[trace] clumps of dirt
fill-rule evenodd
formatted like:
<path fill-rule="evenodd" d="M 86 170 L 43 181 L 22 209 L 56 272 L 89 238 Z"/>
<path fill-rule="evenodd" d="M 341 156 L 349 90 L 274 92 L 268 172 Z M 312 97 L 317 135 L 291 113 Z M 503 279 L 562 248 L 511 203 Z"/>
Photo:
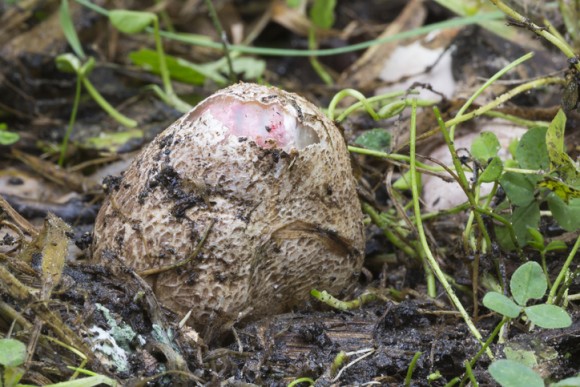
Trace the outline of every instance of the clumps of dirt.
<path fill-rule="evenodd" d="M 260 321 L 238 330 L 239 341 L 234 341 L 229 347 L 232 352 L 243 349 L 244 357 L 227 353 L 223 362 L 231 361 L 237 364 L 240 380 L 261 385 L 282 386 L 299 377 L 309 377 L 324 385 L 334 384 L 349 385 L 367 382 L 377 382 L 383 384 L 402 385 L 413 358 L 417 352 L 422 352 L 413 374 L 413 380 L 425 380 L 435 369 L 441 372 L 437 382 L 443 385 L 463 372 L 465 359 L 475 355 L 481 347 L 462 323 L 458 324 L 458 316 L 446 314 L 431 303 L 409 300 L 398 303 L 374 304 L 361 309 L 347 312 L 310 312 L 282 315 Z M 349 355 L 338 367 L 332 364 L 341 351 Z M 488 362 L 484 360 L 477 363 L 476 372 L 483 373 Z M 478 380 L 490 380 L 486 377 Z"/>
<path fill-rule="evenodd" d="M 179 370 L 188 373 L 200 364 L 201 341 L 197 342 L 197 336 L 187 329 L 177 330 L 175 324 L 169 324 L 165 313 L 159 306 L 149 287 L 128 269 L 124 275 L 113 275 L 109 269 L 101 265 L 88 265 L 84 264 L 67 265 L 64 270 L 63 287 L 56 297 L 56 301 L 67 306 L 66 310 L 61 310 L 64 322 L 71 327 L 89 343 L 92 369 L 126 381 L 158 375 L 161 369 Z M 63 359 L 75 363 L 65 349 L 61 349 L 64 355 Z M 44 348 L 39 346 L 37 354 L 41 356 Z"/>

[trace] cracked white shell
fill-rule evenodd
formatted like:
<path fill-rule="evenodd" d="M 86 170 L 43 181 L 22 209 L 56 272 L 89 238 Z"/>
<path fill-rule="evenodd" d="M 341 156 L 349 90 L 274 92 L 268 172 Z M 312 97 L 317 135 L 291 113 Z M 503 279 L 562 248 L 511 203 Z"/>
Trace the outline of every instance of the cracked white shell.
<path fill-rule="evenodd" d="M 93 258 L 115 268 L 123 263 L 138 272 L 154 268 L 160 268 L 190 259 L 185 265 L 146 278 L 162 305 L 182 316 L 192 309 L 190 321 L 197 328 L 210 335 L 222 331 L 236 321 L 284 312 L 306 301 L 312 288 L 326 290 L 338 296 L 347 294 L 356 282 L 362 266 L 364 245 L 362 217 L 345 141 L 336 127 L 318 108 L 300 96 L 271 87 L 240 83 L 213 94 L 169 127 L 144 149 L 124 174 L 118 186 L 109 194 L 98 215 L 94 231 Z M 210 230 L 198 255 L 194 251 L 210 225 Z"/>

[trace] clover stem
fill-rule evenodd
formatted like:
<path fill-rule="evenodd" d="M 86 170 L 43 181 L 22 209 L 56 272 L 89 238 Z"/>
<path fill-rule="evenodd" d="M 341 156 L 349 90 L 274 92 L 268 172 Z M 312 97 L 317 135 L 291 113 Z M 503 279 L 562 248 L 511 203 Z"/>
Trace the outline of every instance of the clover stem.
<path fill-rule="evenodd" d="M 562 282 L 568 271 L 568 269 L 577 252 L 580 247 L 580 235 L 576 241 L 566 260 L 559 273 L 559 274 L 550 290 L 549 295 L 547 300 L 547 304 L 553 304 L 555 300 L 557 291 L 560 284 Z"/>
<path fill-rule="evenodd" d="M 434 257 L 428 245 L 424 228 L 423 227 L 419 202 L 418 181 L 418 175 L 416 165 L 416 114 L 417 106 L 413 100 L 412 105 L 410 132 L 410 164 L 411 186 L 416 225 L 420 241 L 430 266 L 437 278 L 444 288 L 449 298 L 464 320 L 472 334 L 482 345 L 484 345 L 481 334 L 475 326 L 469 315 L 454 292 L 437 262 Z M 448 140 L 448 133 L 444 128 L 444 124 L 439 114 L 438 120 L 443 129 L 447 134 L 446 140 Z M 488 347 L 486 352 L 491 359 L 495 358 Z"/>

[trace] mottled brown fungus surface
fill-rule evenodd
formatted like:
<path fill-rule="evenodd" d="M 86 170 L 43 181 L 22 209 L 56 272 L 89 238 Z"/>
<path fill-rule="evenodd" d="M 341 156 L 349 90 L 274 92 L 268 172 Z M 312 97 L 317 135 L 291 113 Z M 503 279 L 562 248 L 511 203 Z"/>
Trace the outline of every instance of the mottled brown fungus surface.
<path fill-rule="evenodd" d="M 249 84 L 237 84 L 212 95 L 164 131 L 139 155 L 107 198 L 98 216 L 94 230 L 93 258 L 106 265 L 121 266 L 121 262 L 139 272 L 150 269 L 164 267 L 191 257 L 206 230 L 213 224 L 201 251 L 181 267 L 146 277 L 162 305 L 182 316 L 192 309 L 191 321 L 196 328 L 203 329 L 209 324 L 217 331 L 225 329 L 235 321 L 283 312 L 306 301 L 312 288 L 327 290 L 338 296 L 346 294 L 356 281 L 362 265 L 364 245 L 362 218 L 345 142 L 338 130 L 315 106 L 299 96 L 274 88 Z"/>

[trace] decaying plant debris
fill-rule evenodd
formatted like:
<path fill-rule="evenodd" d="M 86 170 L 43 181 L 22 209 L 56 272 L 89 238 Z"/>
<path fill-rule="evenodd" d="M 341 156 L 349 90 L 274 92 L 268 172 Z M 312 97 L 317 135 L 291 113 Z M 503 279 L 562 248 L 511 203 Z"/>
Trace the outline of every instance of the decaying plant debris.
<path fill-rule="evenodd" d="M 160 297 L 153 275 L 170 268 L 184 281 L 194 280 L 185 269 L 149 262 L 139 267 L 139 254 L 118 249 L 110 261 L 98 247 L 99 261 L 91 260 L 91 250 L 105 234 L 110 248 L 123 233 L 107 227 L 104 214 L 98 222 L 97 241 L 92 239 L 97 209 L 105 202 L 103 213 L 146 216 L 115 196 L 133 174 L 152 172 L 147 186 L 137 190 L 144 202 L 162 191 L 173 198 L 166 212 L 181 219 L 172 226 L 185 228 L 191 218 L 192 199 L 201 212 L 215 209 L 216 186 L 194 179 L 184 183 L 178 167 L 162 168 L 176 154 L 162 150 L 184 132 L 152 140 L 182 114 L 151 93 L 151 84 L 162 84 L 148 62 L 156 43 L 146 32 L 129 36 L 113 28 L 108 18 L 72 0 L 67 3 L 86 55 L 97 59 L 88 77 L 108 103 L 140 124 L 128 131 L 91 99 L 82 97 L 63 168 L 57 166 L 59 144 L 68 126 L 77 77 L 58 70 L 54 57 L 72 52 L 60 25 L 58 0 L 0 4 L 0 122 L 9 124 L 0 133 L 17 133 L 21 140 L 10 146 L 0 145 L 0 341 L 8 336 L 27 346 L 29 356 L 11 369 L 22 373 L 24 383 L 43 385 L 84 377 L 87 383 L 181 385 L 287 385 L 297 380 L 325 385 L 403 385 L 408 377 L 412 385 L 444 385 L 457 377 L 467 383 L 466 363 L 470 361 L 472 376 L 482 385 L 495 385 L 487 369 L 491 362 L 438 283 L 430 283 L 420 253 L 409 193 L 398 179 L 408 171 L 410 99 L 421 100 L 417 113 L 417 154 L 426 156 L 416 170 L 451 180 L 449 173 L 435 170 L 431 149 L 444 143 L 431 107 L 437 104 L 445 121 L 451 121 L 480 85 L 510 62 L 530 51 L 536 55 L 486 88 L 465 113 L 471 113 L 526 82 L 548 76 L 552 81 L 508 99 L 494 109 L 494 120 L 517 117 L 518 123 L 548 125 L 564 104 L 567 119 L 562 153 L 578 159 L 578 73 L 575 62 L 533 35 L 544 33 L 529 23 L 542 23 L 542 7 L 529 2 L 509 1 L 514 10 L 531 13 L 528 21 L 493 19 L 370 48 L 312 60 L 306 57 L 258 55 L 230 52 L 236 77 L 256 81 L 256 68 L 265 67 L 257 79 L 301 95 L 321 107 L 333 106 L 325 112 L 337 123 L 349 145 L 374 128 L 387 128 L 392 138 L 372 151 L 395 151 L 397 159 L 351 154 L 358 198 L 364 207 L 366 245 L 362 248 L 359 212 L 350 214 L 343 230 L 300 223 L 276 231 L 288 240 L 307 233 L 356 255 L 342 272 L 341 287 L 311 279 L 284 278 L 289 289 L 299 281 L 302 295 L 313 288 L 339 296 L 344 283 L 352 285 L 352 303 L 331 300 L 334 309 L 311 297 L 280 304 L 272 291 L 253 284 L 245 299 L 218 319 L 186 315 L 192 305 L 188 295 L 169 293 Z M 337 48 L 454 18 L 452 14 L 434 1 L 339 2 L 331 28 L 307 13 L 311 8 L 293 9 L 287 1 L 212 1 L 231 44 L 293 48 Z M 508 234 L 489 216 L 482 217 L 494 247 L 481 255 L 481 233 L 468 241 L 463 234 L 469 207 L 448 213 L 423 214 L 429 247 L 485 341 L 506 320 L 482 306 L 483 294 L 508 281 L 524 260 L 542 262 L 552 284 L 578 235 L 543 215 L 538 223 L 539 247 L 507 252 L 494 243 Z M 175 91 L 193 106 L 231 81 L 220 40 L 203 1 L 157 3 L 92 1 L 101 7 L 141 10 L 150 5 L 161 21 L 162 29 L 211 36 L 219 44 L 206 48 L 163 38 L 165 54 L 206 67 L 191 84 L 176 74 Z M 534 371 L 548 382 L 576 375 L 580 371 L 577 257 L 563 283 L 568 292 L 553 296 L 565 301 L 573 325 L 562 329 L 533 329 L 520 317 L 503 326 L 501 345 L 494 340 L 490 348 L 496 359 L 514 354 L 535 359 Z M 349 87 L 369 97 L 389 89 L 402 92 L 391 108 L 392 118 L 372 121 L 361 103 L 358 111 L 343 114 L 355 99 L 335 103 L 333 97 Z M 216 234 L 228 217 L 207 223 L 198 218 L 186 240 L 170 246 L 204 258 L 203 248 Z M 292 165 L 292 150 L 272 147 L 265 141 L 244 144 L 259 156 L 251 165 L 265 169 Z M 393 77 L 383 74 L 388 59 L 396 65 L 398 56 L 410 49 L 431 50 L 430 62 Z M 488 164 L 463 147 L 456 151 L 474 183 Z M 456 137 L 496 123 L 486 117 L 458 123 Z M 120 178 L 138 150 L 150 142 L 145 171 L 135 167 Z M 329 280 L 331 265 L 316 266 L 319 251 L 306 263 L 307 269 Z M 333 196 L 349 176 L 333 176 L 320 192 Z M 455 83 L 444 91 L 434 79 L 441 65 Z M 553 8 L 543 13 L 564 36 L 564 21 Z M 450 183 L 439 193 L 424 192 L 422 200 L 430 204 L 449 193 Z M 349 169 L 345 158 L 328 158 L 323 167 Z M 234 272 L 216 272 L 212 283 L 227 282 Z M 320 67 L 337 83 L 329 88 L 320 80 Z M 342 199 L 358 202 L 350 185 Z M 336 218 L 345 207 L 326 203 Z M 232 222 L 245 222 L 248 212 L 232 215 Z M 345 277 L 359 271 L 364 249 L 364 266 L 359 279 Z M 492 205 L 506 204 L 498 191 Z M 217 300 L 203 306 L 211 316 Z M 411 54 L 406 61 L 420 62 L 420 54 Z M 344 151 L 343 138 L 331 140 Z M 252 311 L 243 307 L 262 299 Z M 179 257 L 169 248 L 165 252 L 179 262 Z M 542 196 L 531 189 L 530 201 Z M 249 98 L 251 93 L 243 92 L 237 98 Z M 554 250 L 541 250 L 552 243 Z"/>

